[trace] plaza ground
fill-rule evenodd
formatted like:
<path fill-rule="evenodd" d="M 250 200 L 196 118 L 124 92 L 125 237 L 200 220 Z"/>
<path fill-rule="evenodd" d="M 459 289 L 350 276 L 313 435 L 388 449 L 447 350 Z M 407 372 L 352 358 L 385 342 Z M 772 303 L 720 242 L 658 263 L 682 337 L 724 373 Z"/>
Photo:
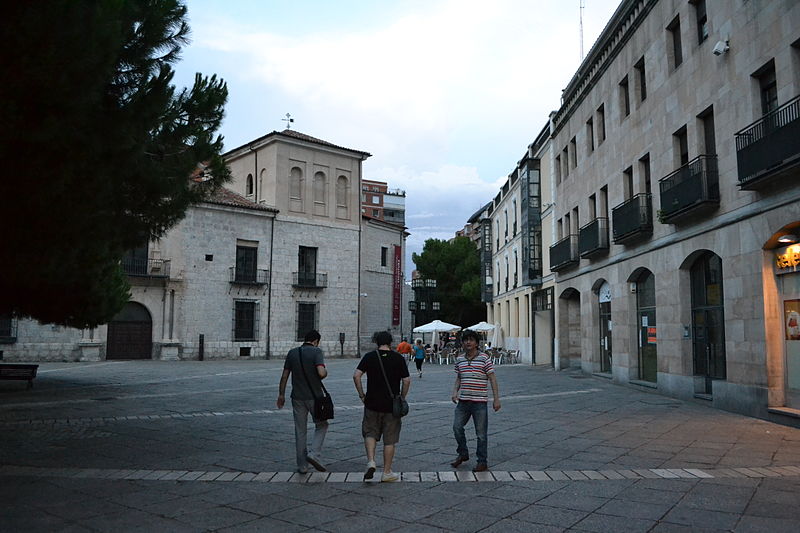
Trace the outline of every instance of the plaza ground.
<path fill-rule="evenodd" d="M 274 408 L 282 361 L 167 362 L 147 361 L 42 364 L 32 391 L 20 383 L 0 381 L 0 529 L 11 531 L 382 531 L 623 532 L 744 531 L 795 532 L 800 528 L 800 430 L 713 409 L 699 401 L 683 402 L 579 374 L 518 365 L 498 367 L 503 408 L 489 416 L 489 475 L 472 475 L 472 461 L 455 472 L 448 464 L 456 456 L 452 430 L 453 405 L 449 399 L 454 374 L 449 366 L 428 365 L 421 380 L 412 371 L 411 412 L 405 419 L 394 467 L 404 479 L 397 483 L 363 483 L 364 453 L 360 434 L 361 408 L 351 378 L 357 360 L 330 360 L 327 385 L 337 405 L 322 457 L 330 473 L 295 475 L 292 410 Z M 467 428 L 474 459 L 474 430 Z"/>

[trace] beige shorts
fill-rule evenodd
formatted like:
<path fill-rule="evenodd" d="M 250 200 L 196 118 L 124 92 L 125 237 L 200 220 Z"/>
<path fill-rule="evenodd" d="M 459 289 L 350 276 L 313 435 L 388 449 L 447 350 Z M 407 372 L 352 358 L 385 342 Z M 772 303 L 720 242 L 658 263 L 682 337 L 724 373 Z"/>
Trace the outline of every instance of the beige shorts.
<path fill-rule="evenodd" d="M 393 445 L 398 442 L 401 428 L 401 418 L 392 416 L 392 413 L 385 413 L 373 411 L 365 408 L 362 423 L 362 434 L 363 438 L 370 437 L 380 441 L 382 436 L 384 445 Z"/>

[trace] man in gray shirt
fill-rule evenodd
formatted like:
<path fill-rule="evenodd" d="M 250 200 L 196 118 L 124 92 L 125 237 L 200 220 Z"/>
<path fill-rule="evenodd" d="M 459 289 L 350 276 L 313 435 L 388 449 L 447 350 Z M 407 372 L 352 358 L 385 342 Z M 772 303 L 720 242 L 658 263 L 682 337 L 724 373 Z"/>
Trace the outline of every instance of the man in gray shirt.
<path fill-rule="evenodd" d="M 309 464 L 323 473 L 326 469 L 321 460 L 321 452 L 328 426 L 328 421 L 314 419 L 315 430 L 310 451 L 307 447 L 307 420 L 309 412 L 313 418 L 314 408 L 314 398 L 322 396 L 321 381 L 327 376 L 322 349 L 318 348 L 321 337 L 318 331 L 312 329 L 305 336 L 303 345 L 288 351 L 280 381 L 277 408 L 282 409 L 285 403 L 285 391 L 289 376 L 293 377 L 291 396 L 295 429 L 297 468 L 298 473 L 307 473 Z"/>

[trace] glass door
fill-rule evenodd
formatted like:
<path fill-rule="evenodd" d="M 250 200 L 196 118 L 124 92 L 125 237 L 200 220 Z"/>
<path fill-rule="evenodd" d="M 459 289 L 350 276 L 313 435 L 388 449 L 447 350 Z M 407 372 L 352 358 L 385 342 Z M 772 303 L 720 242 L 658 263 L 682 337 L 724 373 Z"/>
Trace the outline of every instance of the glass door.
<path fill-rule="evenodd" d="M 636 284 L 637 310 L 639 333 L 638 345 L 639 367 L 639 380 L 657 383 L 657 338 L 654 275 L 648 271 L 640 277 Z"/>
<path fill-rule="evenodd" d="M 612 333 L 611 310 L 611 292 L 609 283 L 605 282 L 600 288 L 598 292 L 599 302 L 599 331 L 600 353 L 600 368 L 601 372 L 611 372 L 612 358 Z"/>
<path fill-rule="evenodd" d="M 781 275 L 781 281 L 783 301 L 783 317 L 786 361 L 785 359 L 786 377 L 786 407 L 800 408 L 800 273 Z"/>
<path fill-rule="evenodd" d="M 691 268 L 691 281 L 694 375 L 704 377 L 704 393 L 712 394 L 712 381 L 716 379 L 726 379 L 726 366 L 722 277 L 722 266 L 720 257 L 709 252 L 699 258 Z"/>

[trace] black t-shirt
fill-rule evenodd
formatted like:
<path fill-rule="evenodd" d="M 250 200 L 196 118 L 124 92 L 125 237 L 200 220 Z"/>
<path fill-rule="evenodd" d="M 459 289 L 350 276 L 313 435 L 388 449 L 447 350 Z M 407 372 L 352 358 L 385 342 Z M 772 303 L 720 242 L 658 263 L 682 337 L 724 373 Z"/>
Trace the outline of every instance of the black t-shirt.
<path fill-rule="evenodd" d="M 375 350 L 364 355 L 356 368 L 367 374 L 367 389 L 365 401 L 365 406 L 372 411 L 388 413 L 392 412 L 392 398 L 387 388 L 378 358 L 379 353 L 390 385 L 394 395 L 400 394 L 401 380 L 409 376 L 408 370 L 405 359 L 397 352 L 390 350 Z"/>

